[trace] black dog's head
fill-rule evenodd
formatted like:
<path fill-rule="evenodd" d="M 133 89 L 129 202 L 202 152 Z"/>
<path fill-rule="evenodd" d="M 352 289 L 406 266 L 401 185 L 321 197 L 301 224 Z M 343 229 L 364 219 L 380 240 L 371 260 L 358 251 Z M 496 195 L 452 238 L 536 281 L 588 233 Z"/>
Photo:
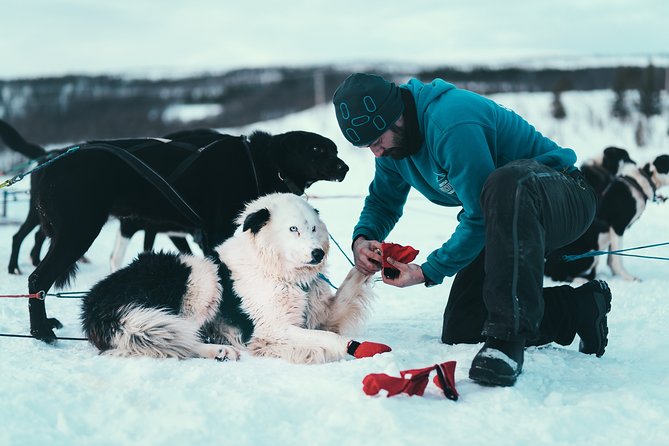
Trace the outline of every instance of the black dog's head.
<path fill-rule="evenodd" d="M 609 172 L 613 175 L 616 175 L 622 168 L 624 164 L 636 164 L 630 157 L 628 152 L 624 149 L 616 147 L 611 146 L 606 148 L 603 153 L 602 166 Z"/>
<path fill-rule="evenodd" d="M 306 188 L 318 180 L 333 181 L 343 181 L 349 169 L 345 162 L 337 157 L 337 147 L 333 141 L 319 134 L 303 131 L 292 131 L 272 137 L 272 152 L 276 155 L 275 159 L 281 172 L 291 178 L 292 181 L 303 183 Z"/>
<path fill-rule="evenodd" d="M 664 174 L 665 175 L 669 174 L 669 155 L 661 155 L 657 157 L 656 157 L 653 163 L 657 172 L 660 174 Z"/>
<path fill-rule="evenodd" d="M 655 158 L 652 163 L 648 163 L 642 168 L 646 175 L 646 176 L 651 177 L 656 188 L 660 188 L 669 185 L 669 155 L 660 155 Z"/>

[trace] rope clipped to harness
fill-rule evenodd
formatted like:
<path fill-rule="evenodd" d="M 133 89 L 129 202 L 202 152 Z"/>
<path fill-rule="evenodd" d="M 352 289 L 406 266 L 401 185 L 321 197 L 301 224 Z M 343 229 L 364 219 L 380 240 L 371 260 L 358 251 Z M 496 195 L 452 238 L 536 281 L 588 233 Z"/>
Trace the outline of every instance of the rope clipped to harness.
<path fill-rule="evenodd" d="M 0 298 L 24 298 L 31 299 L 44 300 L 48 297 L 52 297 L 64 299 L 75 299 L 82 298 L 86 296 L 88 292 L 74 291 L 69 292 L 47 293 L 44 291 L 39 291 L 39 292 L 27 294 L 14 294 L 0 295 Z"/>
<path fill-rule="evenodd" d="M 26 172 L 17 175 L 7 180 L 0 184 L 0 189 L 11 186 L 16 183 L 22 180 L 25 176 L 29 175 L 34 172 L 40 170 L 56 161 L 61 158 L 69 155 L 80 149 L 81 146 L 73 146 L 66 151 L 59 155 L 49 159 L 43 163 L 38 165 L 34 168 Z"/>
<path fill-rule="evenodd" d="M 73 292 L 46 293 L 45 291 L 40 291 L 36 293 L 24 294 L 14 294 L 0 295 L 0 298 L 25 298 L 30 299 L 45 300 L 47 296 L 52 297 L 68 299 L 72 299 L 84 297 L 88 292 L 71 291 Z M 30 335 L 7 333 L 0 333 L 0 337 L 27 338 L 34 338 L 34 336 Z M 87 338 L 69 337 L 63 337 L 59 336 L 58 340 L 66 340 L 87 341 Z"/>

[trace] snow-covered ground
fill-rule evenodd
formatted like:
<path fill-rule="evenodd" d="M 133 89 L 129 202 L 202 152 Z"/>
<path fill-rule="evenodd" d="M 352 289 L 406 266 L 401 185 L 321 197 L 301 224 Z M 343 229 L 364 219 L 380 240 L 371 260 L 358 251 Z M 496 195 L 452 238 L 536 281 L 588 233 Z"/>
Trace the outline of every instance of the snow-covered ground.
<path fill-rule="evenodd" d="M 613 308 L 609 318 L 609 345 L 602 359 L 578 353 L 577 341 L 570 347 L 551 345 L 527 350 L 523 374 L 513 388 L 485 388 L 467 379 L 469 365 L 480 345 L 447 346 L 440 342 L 442 316 L 451 282 L 429 289 L 420 286 L 398 289 L 377 282 L 373 315 L 357 339 L 384 342 L 394 351 L 371 358 L 308 366 L 245 356 L 238 362 L 219 363 L 206 359 L 188 360 L 121 359 L 101 356 L 84 341 L 61 341 L 54 347 L 30 339 L 0 338 L 0 445 L 232 444 L 237 445 L 414 445 L 437 444 L 464 445 L 664 445 L 669 441 L 669 275 L 667 262 L 629 258 L 624 264 L 644 282 L 631 283 L 612 277 L 606 268 L 601 273 L 613 290 Z M 568 119 L 558 123 L 549 117 L 551 94 L 497 95 L 495 99 L 521 113 L 541 131 L 577 151 L 581 162 L 611 144 L 628 148 L 636 160 L 644 162 L 669 149 L 667 114 L 652 120 L 650 146 L 638 149 L 634 142 L 635 121 L 624 125 L 608 116 L 611 92 L 564 93 Z M 316 131 L 335 139 L 352 171 L 342 184 L 319 183 L 309 190 L 310 200 L 320 211 L 334 238 L 349 252 L 350 236 L 372 174 L 373 158 L 369 151 L 351 148 L 339 134 L 330 106 L 323 106 L 282 119 L 230 131 L 238 134 L 259 128 L 275 133 L 297 129 Z M 456 381 L 461 400 L 450 402 L 430 383 L 424 397 L 370 397 L 363 394 L 361 380 L 368 374 L 382 372 L 397 376 L 400 370 L 423 367 L 449 360 L 457 360 Z M 404 216 L 388 240 L 420 248 L 419 262 L 451 234 L 458 209 L 440 209 L 415 194 L 408 202 Z M 85 290 L 108 273 L 109 258 L 118 224 L 112 219 L 87 254 L 93 263 L 81 265 L 73 290 Z M 669 205 L 651 205 L 624 238 L 627 247 L 668 241 Z M 27 333 L 29 329 L 26 300 L 0 298 L 0 333 Z M 47 312 L 65 324 L 59 335 L 80 337 L 78 300 L 48 299 Z M 9 204 L 7 218 L 0 218 L 0 261 L 7 263 L 13 234 L 26 214 L 25 200 Z M 24 276 L 9 276 L 4 265 L 0 270 L 0 294 L 25 293 L 31 268 L 27 256 L 33 237 L 27 238 L 20 256 Z M 330 256 L 330 279 L 338 284 L 349 269 L 346 258 L 334 248 Z M 669 258 L 669 248 L 662 247 L 645 253 Z M 168 239 L 159 235 L 157 248 L 172 249 Z M 129 252 L 140 251 L 140 233 L 133 240 Z M 27 179 L 12 188 L 27 188 Z"/>

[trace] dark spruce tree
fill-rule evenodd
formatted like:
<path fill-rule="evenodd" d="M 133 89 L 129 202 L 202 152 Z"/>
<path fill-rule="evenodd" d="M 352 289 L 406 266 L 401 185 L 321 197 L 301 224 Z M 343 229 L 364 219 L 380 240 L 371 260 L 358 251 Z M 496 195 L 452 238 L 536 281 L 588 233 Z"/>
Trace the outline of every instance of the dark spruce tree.
<path fill-rule="evenodd" d="M 661 114 L 660 95 L 660 89 L 655 67 L 650 63 L 644 71 L 641 85 L 639 89 L 639 111 L 647 118 Z"/>
<path fill-rule="evenodd" d="M 628 70 L 624 67 L 618 67 L 616 70 L 612 89 L 615 95 L 615 98 L 612 107 L 612 116 L 622 120 L 627 120 L 630 116 L 630 110 L 626 100 L 626 94 L 630 84 Z"/>
<path fill-rule="evenodd" d="M 551 113 L 553 117 L 560 120 L 566 118 L 567 115 L 566 110 L 562 102 L 561 95 L 564 91 L 571 89 L 571 83 L 569 79 L 565 76 L 561 76 L 555 83 L 552 90 L 553 92 L 553 100 L 551 104 Z"/>

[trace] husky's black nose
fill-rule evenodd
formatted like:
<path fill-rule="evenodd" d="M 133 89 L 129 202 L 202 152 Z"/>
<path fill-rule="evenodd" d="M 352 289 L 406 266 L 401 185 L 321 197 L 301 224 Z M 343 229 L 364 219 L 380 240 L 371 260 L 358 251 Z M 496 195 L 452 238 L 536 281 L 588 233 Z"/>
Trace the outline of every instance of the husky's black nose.
<path fill-rule="evenodd" d="M 324 257 L 325 253 L 322 249 L 313 249 L 311 255 L 312 255 L 312 259 L 311 263 L 313 264 L 317 264 L 321 262 Z"/>

